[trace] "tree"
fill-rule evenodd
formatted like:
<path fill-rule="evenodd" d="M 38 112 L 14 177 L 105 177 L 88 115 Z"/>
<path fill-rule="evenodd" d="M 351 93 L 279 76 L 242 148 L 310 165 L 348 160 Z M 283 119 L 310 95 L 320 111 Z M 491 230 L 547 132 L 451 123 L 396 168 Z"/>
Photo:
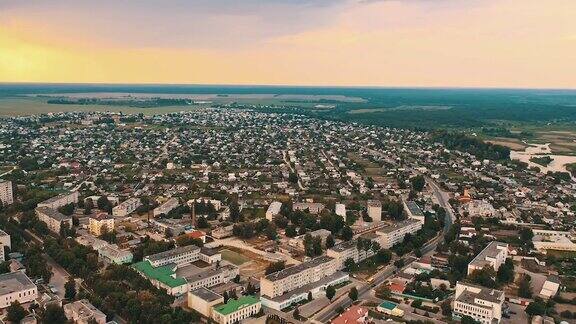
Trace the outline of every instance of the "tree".
<path fill-rule="evenodd" d="M 392 253 L 389 250 L 385 249 L 381 249 L 377 252 L 377 256 L 376 257 L 379 263 L 383 263 L 385 264 L 389 263 L 392 257 Z"/>
<path fill-rule="evenodd" d="M 509 259 L 506 259 L 505 263 L 501 265 L 497 272 L 497 280 L 499 284 L 504 284 L 512 282 L 514 278 L 514 265 L 512 259 L 508 258 Z"/>
<path fill-rule="evenodd" d="M 285 262 L 283 261 L 278 261 L 268 265 L 265 271 L 266 276 L 267 275 L 285 269 Z"/>
<path fill-rule="evenodd" d="M 227 303 L 228 299 L 229 301 L 229 296 L 227 291 L 224 291 L 223 294 L 224 303 Z"/>
<path fill-rule="evenodd" d="M 297 236 L 296 226 L 295 228 L 295 226 L 291 224 L 286 227 L 285 233 L 287 237 L 292 237 L 290 238 Z"/>
<path fill-rule="evenodd" d="M 464 315 L 461 319 L 461 324 L 479 324 L 479 322 L 475 320 L 471 317 L 467 315 Z"/>
<path fill-rule="evenodd" d="M 445 317 L 451 316 L 452 313 L 451 304 L 449 300 L 445 300 L 441 305 L 442 313 L 442 315 L 447 316 Z"/>
<path fill-rule="evenodd" d="M 534 237 L 533 231 L 529 228 L 523 228 L 519 230 L 520 238 L 523 242 L 531 242 L 533 237 Z"/>
<path fill-rule="evenodd" d="M 20 323 L 20 322 L 27 314 L 26 310 L 24 309 L 18 301 L 15 301 L 11 303 L 11 304 L 7 309 L 7 317 L 8 321 L 15 323 Z"/>
<path fill-rule="evenodd" d="M 355 270 L 357 265 L 356 264 L 353 258 L 347 258 L 344 263 L 345 270 L 348 272 L 351 272 Z"/>
<path fill-rule="evenodd" d="M 422 175 L 418 175 L 416 176 L 411 178 L 410 181 L 414 190 L 420 192 L 423 190 L 426 183 L 426 182 L 423 176 Z"/>
<path fill-rule="evenodd" d="M 403 259 L 399 259 L 394 262 L 394 266 L 396 266 L 398 268 L 402 268 L 404 265 L 404 261 Z"/>
<path fill-rule="evenodd" d="M 293 312 L 293 316 L 295 319 L 299 319 L 300 317 L 300 312 L 298 307 L 296 307 Z"/>
<path fill-rule="evenodd" d="M 210 226 L 206 218 L 207 217 L 201 216 L 197 218 L 197 227 L 200 228 L 209 228 Z"/>
<path fill-rule="evenodd" d="M 41 318 L 41 322 L 46 324 L 50 323 L 51 324 L 63 324 L 67 323 L 67 319 L 64 312 L 63 308 L 55 304 L 49 304 L 45 309 L 43 313 Z"/>
<path fill-rule="evenodd" d="M 491 265 L 486 265 L 481 269 L 473 271 L 467 278 L 474 283 L 478 284 L 485 287 L 492 288 L 496 288 L 496 283 L 494 279 L 497 275 Z"/>
<path fill-rule="evenodd" d="M 518 293 L 519 296 L 525 298 L 532 298 L 532 289 L 530 285 L 531 277 L 528 275 L 524 275 L 519 284 Z"/>
<path fill-rule="evenodd" d="M 64 289 L 65 287 L 65 299 L 72 300 L 75 298 L 77 292 L 76 289 L 76 283 L 73 277 L 71 275 L 68 280 L 65 284 Z"/>
<path fill-rule="evenodd" d="M 356 287 L 352 287 L 349 292 L 348 295 L 348 296 L 352 301 L 356 301 L 358 298 L 358 291 Z"/>
<path fill-rule="evenodd" d="M 331 248 L 335 245 L 335 241 L 333 236 L 331 235 L 333 234 L 331 234 L 326 237 L 326 248 Z"/>
<path fill-rule="evenodd" d="M 331 301 L 332 299 L 335 295 L 336 291 L 334 287 L 330 285 L 326 288 L 326 297 Z"/>
<path fill-rule="evenodd" d="M 546 312 L 546 306 L 544 302 L 541 298 L 537 297 L 536 297 L 533 302 L 530 303 L 525 310 L 526 313 L 531 316 L 540 315 L 544 315 Z"/>
<path fill-rule="evenodd" d="M 350 241 L 351 240 L 353 236 L 353 232 L 351 228 L 348 225 L 343 228 L 341 233 L 342 239 L 346 241 Z"/>
<path fill-rule="evenodd" d="M 310 292 L 309 290 L 308 295 L 307 297 L 308 301 L 312 301 L 313 297 L 311 291 Z"/>

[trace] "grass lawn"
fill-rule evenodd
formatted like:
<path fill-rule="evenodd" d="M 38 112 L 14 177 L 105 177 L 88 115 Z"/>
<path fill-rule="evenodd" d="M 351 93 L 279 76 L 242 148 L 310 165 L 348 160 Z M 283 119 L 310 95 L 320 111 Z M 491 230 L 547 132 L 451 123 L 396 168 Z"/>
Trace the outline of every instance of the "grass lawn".
<path fill-rule="evenodd" d="M 236 252 L 226 249 L 220 251 L 222 258 L 223 259 L 234 264 L 238 266 L 244 264 L 244 263 L 249 261 L 250 259 Z"/>

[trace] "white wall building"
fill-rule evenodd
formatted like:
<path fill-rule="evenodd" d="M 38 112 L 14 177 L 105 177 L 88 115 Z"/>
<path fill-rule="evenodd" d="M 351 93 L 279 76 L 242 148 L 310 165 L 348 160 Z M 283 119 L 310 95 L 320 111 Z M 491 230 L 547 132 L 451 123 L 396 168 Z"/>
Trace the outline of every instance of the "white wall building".
<path fill-rule="evenodd" d="M 78 201 L 79 195 L 77 191 L 66 193 L 65 193 L 48 199 L 38 204 L 37 207 L 46 207 L 51 208 L 56 210 L 57 209 L 61 207 L 72 203 L 76 204 Z"/>
<path fill-rule="evenodd" d="M 136 209 L 142 205 L 140 199 L 136 198 L 129 198 L 112 209 L 112 215 L 118 217 L 122 217 L 130 214 L 136 210 Z"/>
<path fill-rule="evenodd" d="M 107 245 L 98 250 L 99 256 L 103 259 L 108 263 L 123 264 L 131 263 L 133 259 L 133 254 L 129 251 L 119 249 L 116 245 Z"/>
<path fill-rule="evenodd" d="M 13 195 L 12 182 L 6 180 L 0 179 L 0 201 L 4 206 L 11 205 L 13 202 Z"/>
<path fill-rule="evenodd" d="M 420 221 L 413 219 L 409 219 L 390 225 L 378 230 L 376 232 L 380 237 L 380 244 L 382 248 L 388 249 L 397 244 L 402 242 L 407 234 L 413 234 L 422 228 L 422 224 Z"/>
<path fill-rule="evenodd" d="M 496 290 L 457 281 L 454 302 L 454 307 L 453 314 L 460 317 L 466 316 L 466 315 L 483 324 L 499 323 L 501 319 L 502 307 L 505 297 L 503 291 Z"/>
<path fill-rule="evenodd" d="M 345 204 L 339 203 L 335 205 L 335 214 L 344 218 L 345 220 L 346 214 L 346 208 Z"/>
<path fill-rule="evenodd" d="M 368 200 L 367 203 L 367 213 L 370 218 L 375 222 L 383 220 L 382 219 L 382 205 L 380 201 L 376 200 Z"/>
<path fill-rule="evenodd" d="M 273 218 L 280 213 L 281 207 L 282 207 L 282 203 L 278 201 L 273 201 L 269 206 L 266 212 L 266 219 L 270 220 L 268 221 L 273 221 Z"/>
<path fill-rule="evenodd" d="M 107 324 L 106 315 L 101 311 L 95 307 L 86 299 L 82 299 L 65 305 L 63 307 L 64 313 L 67 319 L 77 324 L 89 324 L 93 323 L 102 324 Z"/>
<path fill-rule="evenodd" d="M 64 224 L 67 224 L 69 228 L 72 228 L 73 223 L 72 222 L 72 217 L 65 215 L 50 207 L 41 206 L 36 208 L 35 211 L 40 221 L 44 222 L 52 232 L 56 233 L 60 233 L 61 226 Z"/>
<path fill-rule="evenodd" d="M 179 206 L 179 202 L 177 198 L 171 198 L 165 202 L 161 205 L 153 210 L 153 216 L 155 217 L 161 214 L 167 215 L 170 211 Z"/>
<path fill-rule="evenodd" d="M 177 248 L 145 257 L 144 259 L 150 262 L 153 267 L 158 267 L 173 263 L 179 266 L 189 264 L 198 260 L 201 260 L 211 264 L 221 260 L 221 254 L 216 252 L 217 251 L 207 248 L 200 248 L 194 245 L 185 246 Z"/>
<path fill-rule="evenodd" d="M 0 230 L 0 261 L 5 261 L 5 257 L 4 248 L 5 246 L 11 249 L 11 236 L 2 230 Z"/>
<path fill-rule="evenodd" d="M 485 266 L 490 266 L 496 271 L 498 271 L 499 267 L 503 264 L 508 256 L 508 244 L 500 242 L 492 241 L 468 264 L 467 273 L 469 275 L 476 270 L 481 270 Z"/>
<path fill-rule="evenodd" d="M 225 302 L 223 296 L 216 293 L 206 288 L 200 288 L 188 292 L 187 301 L 188 307 L 198 312 L 204 316 L 208 318 L 212 318 L 212 307 Z"/>
<path fill-rule="evenodd" d="M 237 299 L 231 299 L 225 304 L 213 307 L 212 313 L 212 317 L 218 324 L 230 324 L 239 323 L 243 320 L 254 315 L 258 314 L 261 308 L 261 302 L 255 296 L 243 296 Z"/>
<path fill-rule="evenodd" d="M 21 304 L 30 302 L 38 298 L 38 293 L 37 286 L 22 272 L 18 271 L 16 272 L 8 273 L 0 275 L 0 309 L 3 309 L 9 306 L 13 302 L 17 301 Z"/>

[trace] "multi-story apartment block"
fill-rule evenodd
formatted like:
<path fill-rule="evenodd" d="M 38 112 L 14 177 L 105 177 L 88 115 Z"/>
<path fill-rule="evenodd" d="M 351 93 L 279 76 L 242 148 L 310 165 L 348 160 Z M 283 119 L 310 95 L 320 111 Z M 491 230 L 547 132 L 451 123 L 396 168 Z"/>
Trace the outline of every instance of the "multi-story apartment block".
<path fill-rule="evenodd" d="M 293 211 L 298 211 L 296 210 L 303 211 L 307 211 L 312 214 L 318 214 L 325 208 L 324 204 L 320 203 L 306 202 L 301 202 L 297 203 L 293 203 Z"/>
<path fill-rule="evenodd" d="M 231 299 L 225 304 L 214 307 L 213 306 L 212 317 L 218 324 L 229 324 L 238 323 L 247 318 L 258 313 L 261 308 L 261 303 L 256 296 L 243 296 L 237 299 Z"/>
<path fill-rule="evenodd" d="M 282 206 L 282 203 L 277 201 L 273 201 L 269 206 L 266 212 L 266 219 L 270 220 L 268 221 L 273 221 L 273 217 L 279 214 Z"/>
<path fill-rule="evenodd" d="M 503 264 L 508 256 L 508 244 L 494 241 L 491 241 L 468 265 L 467 272 L 469 276 L 473 271 L 482 269 L 485 266 L 491 266 L 496 271 L 498 271 L 499 267 Z"/>
<path fill-rule="evenodd" d="M 11 205 L 13 202 L 13 195 L 12 182 L 10 181 L 0 179 L 0 201 L 4 206 Z"/>
<path fill-rule="evenodd" d="M 501 319 L 502 307 L 505 297 L 503 291 L 496 290 L 457 281 L 454 302 L 454 309 L 453 314 L 458 317 L 469 316 L 480 323 L 485 324 L 499 323 Z"/>
<path fill-rule="evenodd" d="M 326 251 L 327 256 L 334 258 L 337 264 L 337 269 L 342 269 L 345 267 L 345 263 L 347 259 L 352 259 L 356 263 L 360 262 L 372 256 L 376 253 L 371 249 L 366 250 L 357 248 L 357 241 L 353 240 L 351 241 L 343 242 L 331 248 Z M 361 237 L 379 243 L 379 236 L 375 234 L 366 234 Z"/>
<path fill-rule="evenodd" d="M 107 324 L 106 315 L 101 311 L 95 307 L 86 299 L 82 299 L 65 305 L 63 307 L 66 318 L 76 324 L 90 324 L 94 323 L 101 324 Z"/>
<path fill-rule="evenodd" d="M 142 204 L 139 198 L 129 198 L 112 209 L 112 215 L 118 217 L 122 217 L 128 215 L 138 209 Z"/>
<path fill-rule="evenodd" d="M 11 249 L 11 236 L 2 230 L 0 230 L 0 261 L 5 261 L 5 254 L 4 247 L 9 247 L 7 248 Z"/>
<path fill-rule="evenodd" d="M 382 219 L 381 214 L 382 216 L 382 205 L 380 201 L 376 200 L 368 200 L 367 203 L 367 213 L 370 218 L 374 221 L 381 221 Z"/>
<path fill-rule="evenodd" d="M 321 256 L 300 264 L 268 275 L 260 279 L 261 297 L 263 305 L 275 309 L 280 310 L 300 301 L 305 300 L 310 292 L 314 298 L 318 296 L 325 291 L 326 287 L 330 285 L 335 285 L 348 280 L 349 278 L 348 274 L 338 271 L 338 263 L 334 258 L 327 256 Z"/>
<path fill-rule="evenodd" d="M 213 267 L 201 272 L 194 273 L 193 275 L 189 275 L 184 277 L 188 285 L 186 290 L 194 290 L 199 288 L 208 287 L 212 287 L 220 284 L 225 283 L 232 281 L 235 277 L 239 275 L 239 268 L 235 266 L 229 264 L 218 267 Z"/>
<path fill-rule="evenodd" d="M 37 287 L 23 272 L 17 271 L 0 275 L 0 309 L 4 309 L 17 300 L 21 304 L 30 302 L 38 298 L 38 292 Z"/>
<path fill-rule="evenodd" d="M 388 249 L 397 244 L 403 241 L 406 234 L 413 234 L 422 228 L 422 223 L 418 220 L 412 219 L 409 219 L 390 225 L 378 230 L 376 233 L 380 236 L 380 244 L 382 248 Z"/>
<path fill-rule="evenodd" d="M 36 208 L 35 211 L 40 221 L 44 222 L 52 232 L 56 233 L 60 233 L 60 228 L 61 230 L 62 225 L 67 224 L 70 229 L 73 225 L 72 221 L 72 217 L 65 215 L 50 207 L 42 206 Z"/>
<path fill-rule="evenodd" d="M 99 236 L 105 233 L 113 231 L 115 227 L 115 222 L 113 218 L 109 215 L 105 213 L 100 213 L 93 216 L 89 217 L 89 229 L 90 233 L 96 236 Z"/>
<path fill-rule="evenodd" d="M 167 215 L 170 211 L 179 206 L 179 202 L 177 198 L 171 198 L 165 202 L 161 205 L 153 210 L 153 216 L 156 217 L 162 214 Z"/>
<path fill-rule="evenodd" d="M 75 192 L 64 193 L 46 200 L 40 203 L 39 203 L 37 207 L 46 207 L 54 209 L 57 209 L 68 204 L 73 203 L 75 204 L 78 203 L 79 194 L 77 191 L 73 191 Z"/>

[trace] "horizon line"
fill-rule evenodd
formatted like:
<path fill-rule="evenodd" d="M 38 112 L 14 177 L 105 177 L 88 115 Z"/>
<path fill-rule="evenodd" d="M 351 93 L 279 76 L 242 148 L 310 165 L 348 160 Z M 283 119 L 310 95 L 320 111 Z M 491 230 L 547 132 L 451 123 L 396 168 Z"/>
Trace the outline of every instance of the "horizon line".
<path fill-rule="evenodd" d="M 155 83 L 149 82 L 135 83 L 113 82 L 37 82 L 17 81 L 13 82 L 9 81 L 0 81 L 0 86 L 13 85 L 31 86 L 35 85 L 56 86 L 72 86 L 76 85 L 83 86 L 140 86 L 144 87 L 149 86 L 182 87 L 227 87 L 250 88 L 316 88 L 349 89 L 408 89 L 453 90 L 545 90 L 568 91 L 576 91 L 576 85 L 574 88 L 558 87 L 525 87 L 503 86 L 396 86 L 374 85 L 317 85 L 303 84 L 299 85 L 289 84 L 246 84 L 208 83 L 204 84 L 200 83 Z"/>

